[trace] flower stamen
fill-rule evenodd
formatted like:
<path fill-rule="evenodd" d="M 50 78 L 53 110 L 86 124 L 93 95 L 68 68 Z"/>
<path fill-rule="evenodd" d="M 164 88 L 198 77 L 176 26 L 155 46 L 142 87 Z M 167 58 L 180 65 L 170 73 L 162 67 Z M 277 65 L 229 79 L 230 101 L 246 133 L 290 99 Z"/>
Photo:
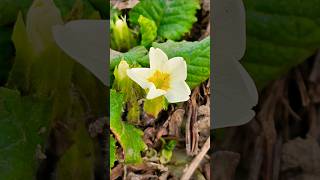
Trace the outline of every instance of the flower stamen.
<path fill-rule="evenodd" d="M 147 80 L 155 85 L 156 89 L 168 90 L 170 87 L 170 74 L 165 72 L 162 72 L 158 70 L 157 70 L 153 73 L 154 74 L 147 79 Z"/>

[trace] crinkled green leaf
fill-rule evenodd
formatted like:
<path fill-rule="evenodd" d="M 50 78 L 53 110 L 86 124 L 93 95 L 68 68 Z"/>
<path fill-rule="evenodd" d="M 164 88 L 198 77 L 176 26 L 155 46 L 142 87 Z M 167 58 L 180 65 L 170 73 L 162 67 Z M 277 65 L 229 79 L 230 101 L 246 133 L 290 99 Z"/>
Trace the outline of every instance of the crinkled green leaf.
<path fill-rule="evenodd" d="M 210 37 L 209 37 L 201 41 L 189 42 L 185 41 L 179 42 L 175 42 L 170 40 L 164 43 L 153 43 L 153 47 L 159 48 L 163 50 L 167 54 L 169 58 L 178 57 L 183 57 L 187 64 L 187 82 L 190 87 L 193 88 L 206 80 L 210 77 Z"/>
<path fill-rule="evenodd" d="M 140 14 L 147 18 L 153 20 L 156 24 L 158 28 L 158 35 L 164 39 L 179 40 L 182 36 L 190 31 L 192 27 L 193 23 L 197 21 L 196 15 L 196 11 L 200 8 L 199 0 L 176 0 L 172 1 L 164 0 L 141 0 L 129 13 L 129 20 L 134 24 L 138 25 L 138 21 Z"/>
<path fill-rule="evenodd" d="M 128 64 L 139 64 L 145 67 L 149 65 L 148 52 L 146 48 L 142 46 L 137 46 L 129 51 L 129 52 L 121 54 L 122 55 L 117 56 L 111 60 L 110 65 L 110 70 L 112 75 L 115 67 L 119 64 L 121 60 L 123 60 L 127 61 Z"/>
<path fill-rule="evenodd" d="M 21 97 L 19 92 L 0 87 L 0 179 L 8 180 L 27 179 L 36 179 L 35 177 L 38 164 L 37 156 L 44 150 L 43 145 L 46 135 L 39 133 L 40 129 L 48 129 L 49 122 L 51 117 L 51 109 L 50 102 L 46 100 L 41 100 L 26 96 Z"/>
<path fill-rule="evenodd" d="M 140 26 L 141 40 L 141 45 L 145 46 L 146 47 L 150 45 L 153 41 L 154 40 L 156 39 L 157 35 L 157 27 L 154 21 L 145 17 L 142 15 L 139 16 L 138 22 Z"/>
<path fill-rule="evenodd" d="M 302 2 L 299 0 L 262 0 L 258 1 L 254 0 L 243 0 L 246 7 L 247 27 L 247 43 L 246 54 L 243 60 L 245 67 L 254 79 L 260 89 L 269 83 L 269 82 L 286 73 L 289 69 L 305 60 L 314 53 L 316 49 L 320 47 L 320 26 L 319 22 L 320 12 L 320 0 L 311 0 Z"/>
<path fill-rule="evenodd" d="M 115 161 L 117 160 L 116 155 L 116 141 L 112 135 L 110 135 L 109 143 L 110 147 L 109 154 L 110 152 L 110 168 L 113 168 Z"/>
<path fill-rule="evenodd" d="M 111 90 L 110 95 L 110 128 L 112 132 L 113 133 L 120 144 L 124 151 L 125 161 L 127 163 L 131 163 L 135 164 L 143 162 L 142 161 L 141 155 L 141 151 L 144 151 L 147 147 L 142 138 L 143 134 L 141 130 L 130 124 L 126 123 L 121 120 L 122 113 L 123 111 L 124 95 L 115 91 L 116 90 Z"/>

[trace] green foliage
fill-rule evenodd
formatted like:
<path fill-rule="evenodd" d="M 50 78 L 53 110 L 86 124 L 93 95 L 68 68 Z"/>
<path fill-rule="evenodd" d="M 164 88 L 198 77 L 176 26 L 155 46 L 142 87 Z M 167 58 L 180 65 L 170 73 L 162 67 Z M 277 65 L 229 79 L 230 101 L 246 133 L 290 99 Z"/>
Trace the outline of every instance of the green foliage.
<path fill-rule="evenodd" d="M 27 10 L 32 3 L 33 0 L 1 0 L 0 3 L 0 26 L 13 24 L 15 21 L 19 11 L 22 11 L 24 15 L 26 14 Z"/>
<path fill-rule="evenodd" d="M 74 143 L 67 151 L 62 157 L 59 161 L 57 168 L 57 179 L 62 180 L 69 180 L 73 179 L 82 180 L 94 180 L 94 147 L 93 142 L 86 129 L 83 122 L 79 120 L 78 126 L 76 130 L 72 135 L 72 140 Z M 82 118 L 80 116 L 78 120 Z"/>
<path fill-rule="evenodd" d="M 172 155 L 172 153 L 177 143 L 175 140 L 168 140 L 170 141 L 166 143 L 164 139 L 163 142 L 164 143 L 165 143 L 163 147 L 160 152 L 160 161 L 162 164 L 166 164 L 166 163 L 170 162 Z"/>
<path fill-rule="evenodd" d="M 196 11 L 200 8 L 199 0 L 177 0 L 173 1 L 159 0 L 141 0 L 129 13 L 129 19 L 133 24 L 138 25 L 138 21 L 140 16 L 141 15 L 155 22 L 158 28 L 158 36 L 164 39 L 179 40 L 187 33 L 191 30 L 193 23 L 197 21 L 196 15 Z"/>
<path fill-rule="evenodd" d="M 75 65 L 72 60 L 61 51 L 54 42 L 51 31 L 52 26 L 62 23 L 59 11 L 50 11 L 56 7 L 50 6 L 46 9 L 41 9 L 41 6 L 35 6 L 33 14 L 26 16 L 32 0 L 10 1 L 0 1 L 0 24 L 7 24 L 0 27 L 0 78 L 5 77 L 7 72 L 11 71 L 6 86 L 11 89 L 0 88 L 0 179 L 14 180 L 19 179 L 34 179 L 40 159 L 44 158 L 42 153 L 47 133 L 51 130 L 50 124 L 55 124 L 54 121 L 72 126 L 75 125 L 74 119 L 78 120 L 75 132 L 70 131 L 75 144 L 64 154 L 58 166 L 59 172 L 59 179 L 93 179 L 94 153 L 93 141 L 88 135 L 84 126 L 83 116 L 87 116 L 88 106 L 93 109 L 89 113 L 100 114 L 105 114 L 105 102 L 107 91 L 89 72 L 79 65 Z M 55 0 L 56 4 L 64 11 L 64 19 L 89 16 L 93 11 L 85 1 L 79 5 L 71 4 L 79 0 L 68 1 Z M 13 31 L 10 24 L 15 22 Z M 96 91 L 101 93 L 92 93 L 92 88 Z M 70 2 L 70 7 L 63 4 Z M 77 99 L 76 96 L 81 96 L 82 100 Z M 37 14 L 42 11 L 48 14 Z M 17 16 L 19 9 L 23 11 Z M 13 58 L 14 49 L 12 41 L 16 51 Z M 44 43 L 39 47 L 37 43 Z M 9 63 L 13 63 L 12 70 Z M 74 87 L 70 85 L 72 79 Z M 13 14 L 7 14 L 8 10 Z M 15 7 L 14 11 L 9 10 Z M 9 18 L 4 20 L 1 18 Z M 86 7 L 88 5 L 88 12 Z"/>
<path fill-rule="evenodd" d="M 197 41 L 193 42 L 189 42 L 185 41 L 180 42 L 168 41 L 164 43 L 153 43 L 153 47 L 159 48 L 163 50 L 167 54 L 169 58 L 178 57 L 183 57 L 187 64 L 187 82 L 191 89 L 195 87 L 206 80 L 210 77 L 210 37 L 198 42 Z"/>
<path fill-rule="evenodd" d="M 142 160 L 140 152 L 145 150 L 147 147 L 142 138 L 143 134 L 143 132 L 139 129 L 138 129 L 134 126 L 124 122 L 121 119 L 122 113 L 123 111 L 124 95 L 115 91 L 116 90 L 111 90 L 110 95 L 110 128 L 112 132 L 113 133 L 120 144 L 124 151 L 125 158 L 125 162 L 131 164 L 137 164 L 142 162 Z"/>
<path fill-rule="evenodd" d="M 54 0 L 55 5 L 60 9 L 61 14 L 64 19 L 69 19 L 74 18 L 76 19 L 81 18 L 85 18 L 92 17 L 93 15 L 96 11 L 94 7 L 92 5 L 90 1 L 91 0 Z"/>
<path fill-rule="evenodd" d="M 4 84 L 7 80 L 12 64 L 12 60 L 14 51 L 14 47 L 13 47 L 11 39 L 12 29 L 7 27 L 0 27 L 0 85 Z"/>
<path fill-rule="evenodd" d="M 27 27 L 25 26 L 21 15 L 20 14 L 15 26 L 12 38 L 16 49 L 16 53 L 15 62 L 11 71 L 7 85 L 9 88 L 18 89 L 24 94 L 36 94 L 37 96 L 48 97 L 52 97 L 56 93 L 57 97 L 61 98 L 66 102 L 66 98 L 61 96 L 65 95 L 68 96 L 66 89 L 69 85 L 71 80 L 73 63 L 56 45 L 53 41 L 52 35 L 49 33 L 44 33 L 41 35 L 47 35 L 43 38 L 39 36 L 32 36 L 26 31 Z M 42 47 L 38 49 L 37 42 L 45 43 Z M 58 72 L 55 68 L 61 69 Z M 64 107 L 56 107 L 59 108 L 64 109 Z M 45 28 L 49 30 L 51 28 Z M 63 105 L 67 105 L 67 103 Z"/>
<path fill-rule="evenodd" d="M 121 14 L 120 10 L 115 7 L 111 5 L 109 8 L 110 8 L 110 13 L 109 11 L 110 15 L 110 20 L 115 20 L 115 18 L 118 18 Z"/>
<path fill-rule="evenodd" d="M 246 7 L 247 27 L 247 45 L 246 54 L 243 60 L 244 65 L 254 79 L 260 89 L 267 85 L 271 81 L 286 73 L 289 69 L 305 60 L 314 53 L 316 49 L 320 47 L 320 26 L 319 21 L 320 11 L 319 0 L 310 0 L 302 3 L 298 0 L 283 0 L 279 1 L 275 0 L 262 0 L 258 1 L 252 0 L 243 0 Z"/>
<path fill-rule="evenodd" d="M 0 162 L 0 179 L 10 180 L 23 179 L 35 179 L 36 170 L 38 162 L 36 153 L 43 151 L 43 145 L 46 134 L 39 133 L 41 129 L 48 129 L 49 122 L 51 118 L 51 109 L 49 101 L 27 96 L 20 96 L 18 91 L 11 90 L 4 88 L 0 88 Z"/>
<path fill-rule="evenodd" d="M 127 72 L 126 72 L 129 68 L 129 66 L 126 61 L 121 61 L 119 65 L 115 68 L 114 73 L 115 79 L 113 84 L 113 88 L 118 91 L 124 94 L 125 95 L 124 99 L 127 104 L 126 105 L 128 109 L 127 117 L 127 121 L 132 124 L 139 125 L 140 121 L 140 106 L 138 102 L 139 99 L 143 98 L 144 94 L 144 90 L 136 83 L 127 76 Z"/>
<path fill-rule="evenodd" d="M 123 60 L 127 61 L 128 64 L 133 65 L 140 65 L 144 67 L 147 67 L 149 64 L 148 51 L 145 47 L 141 46 L 137 46 L 137 47 L 131 49 L 129 52 L 125 53 L 122 54 L 112 59 L 110 63 L 110 70 L 112 75 L 114 73 L 112 73 L 115 67 L 119 64 L 121 60 Z"/>
<path fill-rule="evenodd" d="M 146 99 L 144 102 L 144 106 L 143 106 L 145 113 L 146 113 L 151 116 L 155 118 L 157 118 L 159 113 L 164 109 L 167 109 L 167 105 L 166 100 L 164 96 L 162 96 L 152 99 Z"/>
<path fill-rule="evenodd" d="M 109 142 L 110 148 L 109 146 L 110 151 L 109 149 L 110 164 L 110 168 L 113 168 L 115 161 L 117 160 L 116 155 L 116 141 L 112 135 L 110 135 Z"/>
<path fill-rule="evenodd" d="M 111 6 L 110 7 L 110 2 L 108 2 L 104 0 L 89 0 L 89 1 L 95 9 L 99 11 L 100 15 L 103 19 L 110 19 L 107 17 L 111 17 L 109 15 L 109 10 Z"/>
<path fill-rule="evenodd" d="M 140 26 L 141 40 L 141 45 L 147 47 L 156 39 L 157 35 L 157 27 L 154 21 L 147 18 L 142 15 L 139 16 L 138 22 Z"/>
<path fill-rule="evenodd" d="M 21 11 L 24 17 L 25 17 L 28 10 L 33 1 L 34 0 L 1 0 L 0 3 L 0 26 L 13 24 L 15 21 L 17 17 L 19 11 Z M 54 2 L 59 9 L 60 9 L 62 17 L 67 18 L 70 16 L 70 13 L 73 9 L 74 8 L 77 1 L 81 2 L 83 5 L 82 10 L 81 10 L 83 13 L 82 17 L 85 18 L 91 17 L 94 12 L 95 14 L 95 10 L 93 5 L 95 5 L 99 3 L 101 4 L 100 0 L 54 0 Z M 106 10 L 99 8 L 96 9 L 100 11 L 101 12 Z M 107 5 L 109 3 L 103 2 Z"/>

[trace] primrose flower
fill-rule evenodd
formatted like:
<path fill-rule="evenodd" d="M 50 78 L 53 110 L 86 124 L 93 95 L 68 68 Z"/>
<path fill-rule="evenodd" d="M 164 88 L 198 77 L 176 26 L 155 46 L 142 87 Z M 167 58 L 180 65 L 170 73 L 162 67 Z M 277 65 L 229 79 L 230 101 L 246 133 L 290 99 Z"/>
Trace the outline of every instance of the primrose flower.
<path fill-rule="evenodd" d="M 136 68 L 128 69 L 127 74 L 131 79 L 137 83 L 144 89 L 148 89 L 147 99 L 152 99 L 156 98 L 160 96 L 165 96 L 169 103 L 174 103 L 187 101 L 191 92 L 189 87 L 186 82 L 187 74 L 187 67 L 186 63 L 182 57 L 175 57 L 169 60 L 167 56 L 161 49 L 151 47 L 149 53 L 150 64 L 150 68 Z"/>

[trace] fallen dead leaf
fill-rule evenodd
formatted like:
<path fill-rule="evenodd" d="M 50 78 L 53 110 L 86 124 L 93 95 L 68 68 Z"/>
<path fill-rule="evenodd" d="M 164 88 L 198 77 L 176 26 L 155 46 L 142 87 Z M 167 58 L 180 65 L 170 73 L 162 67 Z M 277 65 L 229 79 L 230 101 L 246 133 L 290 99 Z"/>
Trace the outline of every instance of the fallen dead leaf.
<path fill-rule="evenodd" d="M 130 9 L 134 7 L 135 5 L 139 3 L 139 0 L 129 0 L 125 1 L 117 0 L 112 0 L 110 1 L 112 5 L 120 10 L 126 9 Z"/>

